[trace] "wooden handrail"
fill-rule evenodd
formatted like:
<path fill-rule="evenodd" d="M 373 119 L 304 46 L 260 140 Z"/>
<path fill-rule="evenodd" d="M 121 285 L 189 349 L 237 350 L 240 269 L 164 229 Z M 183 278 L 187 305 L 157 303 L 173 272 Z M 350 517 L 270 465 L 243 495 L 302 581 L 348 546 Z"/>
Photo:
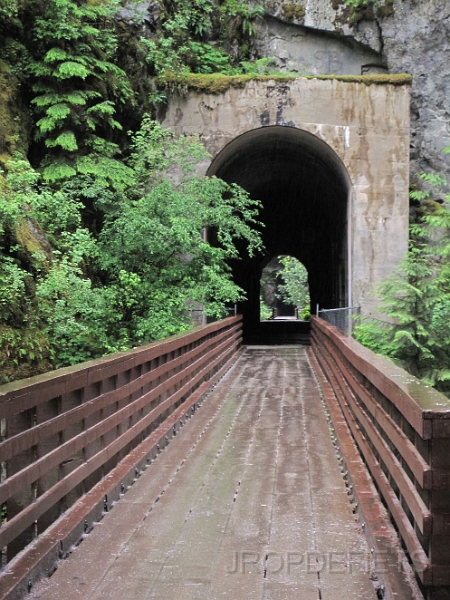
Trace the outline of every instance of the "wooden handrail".
<path fill-rule="evenodd" d="M 62 369 L 0 387 L 0 418 L 5 436 L 0 445 L 3 478 L 0 484 L 0 503 L 6 507 L 6 520 L 0 525 L 0 548 L 7 547 L 7 565 L 16 555 L 60 517 L 63 512 L 91 489 L 132 450 L 229 361 L 241 344 L 242 316 L 233 316 L 178 336 L 76 366 Z"/>
<path fill-rule="evenodd" d="M 450 400 L 387 360 L 378 356 L 320 318 L 312 317 L 312 348 L 317 359 L 330 383 L 361 454 L 407 549 L 417 574 L 425 586 L 450 586 Z"/>

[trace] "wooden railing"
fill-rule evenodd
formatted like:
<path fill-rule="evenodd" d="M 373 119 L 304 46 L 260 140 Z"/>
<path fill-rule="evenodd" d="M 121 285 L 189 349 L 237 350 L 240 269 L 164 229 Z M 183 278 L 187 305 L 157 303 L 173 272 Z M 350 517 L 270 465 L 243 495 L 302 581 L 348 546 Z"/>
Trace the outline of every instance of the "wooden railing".
<path fill-rule="evenodd" d="M 312 321 L 312 344 L 314 353 L 333 389 L 358 448 L 405 547 L 420 580 L 434 598 L 433 589 L 450 585 L 450 400 L 385 359 L 376 355 L 321 319 L 314 317 Z"/>
<path fill-rule="evenodd" d="M 153 435 L 155 439 L 146 445 L 148 451 L 175 433 L 185 404 L 195 408 L 189 400 L 205 392 L 213 377 L 226 369 L 241 343 L 241 316 L 235 316 L 162 341 L 80 365 L 55 371 L 0 387 L 0 409 L 1 429 L 0 456 L 1 464 L 0 503 L 2 507 L 2 521 L 0 529 L 3 569 L 10 572 L 10 561 L 21 551 L 45 532 L 74 503 L 92 489 L 132 451 Z M 161 423 L 169 423 L 169 428 L 161 429 Z M 109 501 L 105 497 L 105 510 Z"/>

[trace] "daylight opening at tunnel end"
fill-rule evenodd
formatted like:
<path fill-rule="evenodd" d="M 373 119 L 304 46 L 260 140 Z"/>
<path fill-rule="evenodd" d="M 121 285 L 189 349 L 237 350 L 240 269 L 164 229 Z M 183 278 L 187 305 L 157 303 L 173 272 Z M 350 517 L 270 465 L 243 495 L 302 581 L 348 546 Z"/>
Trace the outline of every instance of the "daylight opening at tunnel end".
<path fill-rule="evenodd" d="M 306 321 L 310 319 L 310 298 L 308 280 L 308 272 L 302 263 L 292 256 L 277 256 L 272 258 L 262 270 L 260 282 L 260 321 L 266 321 L 274 319 L 292 319 Z"/>

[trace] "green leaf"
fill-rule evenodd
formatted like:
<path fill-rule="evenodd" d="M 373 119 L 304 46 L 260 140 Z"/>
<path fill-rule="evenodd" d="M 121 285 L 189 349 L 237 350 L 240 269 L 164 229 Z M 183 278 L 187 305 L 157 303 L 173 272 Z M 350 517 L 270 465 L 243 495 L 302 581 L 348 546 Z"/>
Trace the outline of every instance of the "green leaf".
<path fill-rule="evenodd" d="M 62 162 L 58 162 L 54 161 L 43 169 L 43 177 L 45 181 L 52 183 L 68 179 L 76 175 L 77 171 L 70 165 L 66 163 Z"/>
<path fill-rule="evenodd" d="M 63 49 L 58 47 L 53 47 L 55 48 L 52 48 L 45 54 L 44 59 L 45 62 L 62 61 L 66 60 L 68 56 L 67 52 Z"/>
<path fill-rule="evenodd" d="M 74 133 L 70 131 L 65 131 L 60 134 L 54 139 L 46 139 L 46 146 L 51 148 L 58 147 L 58 146 L 65 150 L 70 151 L 75 151 L 79 148 Z"/>
<path fill-rule="evenodd" d="M 59 103 L 53 105 L 49 107 L 46 111 L 47 116 L 53 119 L 58 120 L 63 120 L 70 114 L 71 110 L 69 106 L 65 103 Z"/>
<path fill-rule="evenodd" d="M 91 74 L 89 70 L 84 66 L 78 62 L 71 61 L 67 61 L 60 64 L 57 68 L 55 72 L 55 76 L 61 79 L 68 79 L 74 77 L 79 77 L 85 79 Z"/>

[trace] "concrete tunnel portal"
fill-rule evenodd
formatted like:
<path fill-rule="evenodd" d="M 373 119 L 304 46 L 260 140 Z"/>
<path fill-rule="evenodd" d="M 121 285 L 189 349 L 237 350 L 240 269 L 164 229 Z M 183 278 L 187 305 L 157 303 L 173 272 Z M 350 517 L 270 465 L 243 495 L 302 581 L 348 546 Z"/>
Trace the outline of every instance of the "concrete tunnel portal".
<path fill-rule="evenodd" d="M 349 300 L 349 284 L 348 219 L 351 184 L 349 176 L 341 160 L 330 146 L 311 133 L 291 126 L 267 126 L 246 132 L 228 143 L 213 160 L 208 170 L 208 175 L 214 175 L 230 183 L 237 183 L 263 204 L 259 219 L 264 223 L 263 234 L 265 253 L 251 259 L 245 256 L 232 264 L 234 280 L 246 291 L 247 300 L 237 307 L 244 317 L 244 342 L 265 341 L 259 317 L 260 280 L 262 269 L 273 256 L 280 255 L 291 255 L 303 263 L 308 271 L 312 309 L 318 303 L 321 307 L 332 308 L 346 305 Z"/>

